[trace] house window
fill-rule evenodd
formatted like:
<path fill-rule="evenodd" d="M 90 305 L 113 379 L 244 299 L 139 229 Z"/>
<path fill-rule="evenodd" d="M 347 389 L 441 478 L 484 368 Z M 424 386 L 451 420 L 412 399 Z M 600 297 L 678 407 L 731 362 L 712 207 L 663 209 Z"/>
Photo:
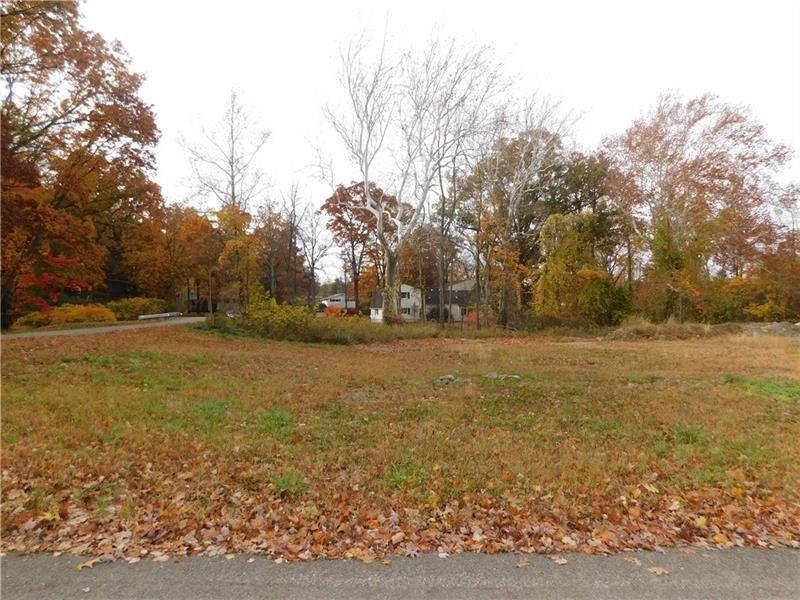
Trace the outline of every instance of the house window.
<path fill-rule="evenodd" d="M 402 311 L 403 314 L 407 315 L 411 315 L 411 309 L 409 308 L 403 308 Z"/>
<path fill-rule="evenodd" d="M 401 292 L 401 297 L 402 299 L 406 299 L 410 298 L 410 292 Z"/>

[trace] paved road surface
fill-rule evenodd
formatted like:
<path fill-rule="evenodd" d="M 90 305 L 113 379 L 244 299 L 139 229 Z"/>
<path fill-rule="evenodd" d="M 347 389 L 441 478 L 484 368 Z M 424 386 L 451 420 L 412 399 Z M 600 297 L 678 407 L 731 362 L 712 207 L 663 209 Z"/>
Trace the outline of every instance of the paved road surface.
<path fill-rule="evenodd" d="M 79 557 L 46 555 L 30 556 L 9 555 L 1 559 L 3 600 L 73 598 L 90 599 L 162 598 L 171 600 L 219 598 L 378 599 L 404 599 L 565 598 L 618 599 L 698 598 L 800 599 L 800 551 L 740 549 L 730 551 L 646 553 L 627 553 L 609 558 L 567 554 L 568 564 L 559 565 L 541 555 L 528 556 L 529 566 L 517 567 L 519 555 L 459 555 L 444 559 L 432 556 L 415 559 L 393 558 L 390 566 L 349 561 L 320 561 L 279 565 L 263 557 L 236 556 L 232 559 L 191 557 L 177 563 L 144 561 L 131 565 L 122 562 L 98 565 L 78 572 Z M 657 575 L 647 570 L 653 566 L 669 570 L 669 574 Z"/>
<path fill-rule="evenodd" d="M 198 323 L 204 321 L 206 317 L 177 317 L 175 318 L 153 321 L 145 321 L 127 324 L 114 325 L 82 328 L 76 329 L 50 330 L 3 334 L 0 340 L 57 336 L 74 336 L 106 333 L 136 329 L 181 325 L 193 323 Z"/>

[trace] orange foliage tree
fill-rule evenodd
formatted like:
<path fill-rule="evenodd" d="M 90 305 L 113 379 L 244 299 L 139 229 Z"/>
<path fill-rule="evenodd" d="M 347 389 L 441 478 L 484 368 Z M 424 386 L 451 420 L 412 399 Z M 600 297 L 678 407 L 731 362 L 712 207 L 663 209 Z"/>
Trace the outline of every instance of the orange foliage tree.
<path fill-rule="evenodd" d="M 144 200 L 161 202 L 157 190 L 147 183 L 153 160 L 150 150 L 158 136 L 153 113 L 138 95 L 143 78 L 129 70 L 129 59 L 119 44 L 108 44 L 101 36 L 82 28 L 76 2 L 36 2 L 19 0 L 3 2 L 0 16 L 2 44 L 2 73 L 5 90 L 2 108 L 2 218 L 2 327 L 9 327 L 14 315 L 27 308 L 45 308 L 65 291 L 85 291 L 102 282 L 107 251 L 98 234 L 121 208 L 140 205 Z"/>

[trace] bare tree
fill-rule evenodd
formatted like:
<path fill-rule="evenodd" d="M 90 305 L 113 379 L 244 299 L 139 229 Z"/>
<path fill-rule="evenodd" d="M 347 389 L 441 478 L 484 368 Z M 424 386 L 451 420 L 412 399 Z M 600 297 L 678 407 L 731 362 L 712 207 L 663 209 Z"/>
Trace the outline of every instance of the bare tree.
<path fill-rule="evenodd" d="M 302 216 L 299 226 L 298 235 L 300 245 L 309 275 L 310 281 L 308 287 L 307 301 L 309 306 L 313 306 L 315 302 L 317 293 L 317 271 L 321 260 L 323 260 L 333 246 L 333 240 L 327 236 L 327 230 L 325 224 L 325 218 L 320 211 L 306 211 Z"/>
<path fill-rule="evenodd" d="M 300 236 L 301 223 L 308 209 L 300 206 L 298 186 L 294 184 L 290 189 L 288 195 L 283 195 L 283 215 L 286 222 L 287 232 L 285 249 L 287 258 L 286 265 L 286 275 L 288 283 L 289 301 L 294 304 L 297 299 L 297 277 L 301 272 L 298 265 L 298 256 L 297 249 Z"/>
<path fill-rule="evenodd" d="M 385 38 L 376 57 L 372 62 L 364 58 L 368 47 L 361 41 L 353 42 L 343 54 L 340 80 L 348 100 L 346 117 L 327 109 L 328 118 L 360 172 L 365 188 L 369 190 L 378 158 L 382 165 L 390 165 L 396 175 L 387 190 L 397 199 L 397 203 L 380 202 L 366 195 L 364 208 L 375 217 L 377 237 L 385 256 L 385 295 L 384 316 L 387 321 L 392 321 L 398 311 L 396 281 L 398 255 L 411 235 L 421 224 L 439 173 L 475 129 L 479 114 L 490 99 L 499 77 L 491 62 L 487 48 L 462 49 L 453 41 L 443 44 L 433 40 L 419 53 L 408 52 L 397 60 L 388 59 Z"/>
<path fill-rule="evenodd" d="M 215 198 L 223 206 L 234 204 L 241 210 L 246 211 L 250 202 L 261 190 L 263 175 L 254 162 L 270 136 L 268 131 L 260 128 L 251 115 L 240 102 L 236 91 L 232 90 L 222 118 L 217 124 L 210 128 L 202 127 L 200 139 L 190 143 L 182 137 L 181 142 L 188 155 L 199 193 Z"/>

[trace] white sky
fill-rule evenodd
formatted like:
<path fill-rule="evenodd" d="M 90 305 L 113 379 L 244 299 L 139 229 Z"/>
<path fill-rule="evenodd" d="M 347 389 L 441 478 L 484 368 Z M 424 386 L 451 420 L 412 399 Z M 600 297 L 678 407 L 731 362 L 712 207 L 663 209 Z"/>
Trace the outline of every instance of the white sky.
<path fill-rule="evenodd" d="M 493 45 L 509 73 L 516 75 L 522 87 L 563 98 L 565 105 L 583 114 L 576 129 L 577 141 L 588 148 L 597 145 L 604 136 L 619 133 L 653 104 L 661 91 L 677 91 L 689 96 L 711 91 L 726 101 L 750 106 L 755 117 L 766 124 L 770 135 L 800 151 L 800 1 L 586 1 L 404 1 L 270 2 L 266 1 L 88 0 L 82 9 L 88 26 L 110 39 L 119 39 L 130 53 L 134 69 L 148 77 L 141 94 L 154 107 L 162 136 L 157 152 L 159 182 L 168 201 L 183 201 L 188 197 L 190 169 L 177 137 L 182 133 L 191 139 L 200 124 L 220 116 L 231 87 L 237 87 L 243 100 L 272 135 L 259 162 L 272 182 L 271 195 L 275 199 L 295 181 L 315 207 L 323 201 L 326 188 L 316 177 L 314 145 L 342 155 L 322 116 L 321 106 L 335 94 L 338 49 L 358 31 L 380 38 L 388 15 L 390 34 L 398 40 L 423 41 L 436 25 L 446 34 Z M 782 179 L 800 180 L 800 157 L 796 156 Z M 340 174 L 341 180 L 355 179 L 355 171 Z"/>

